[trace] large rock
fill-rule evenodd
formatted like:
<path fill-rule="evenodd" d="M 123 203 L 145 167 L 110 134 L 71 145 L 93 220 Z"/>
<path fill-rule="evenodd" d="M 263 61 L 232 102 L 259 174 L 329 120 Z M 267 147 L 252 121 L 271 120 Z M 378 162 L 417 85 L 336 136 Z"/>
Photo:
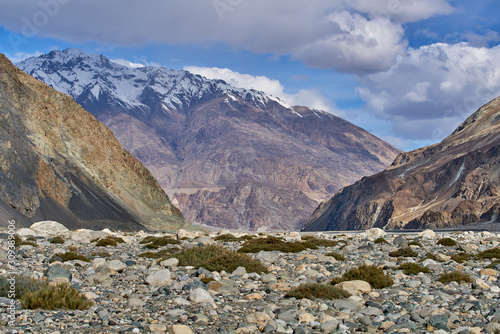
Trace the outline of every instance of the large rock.
<path fill-rule="evenodd" d="M 35 231 L 36 232 L 40 235 L 53 235 L 64 234 L 70 230 L 62 224 L 55 221 L 41 221 L 35 223 L 31 225 L 30 229 Z"/>
<path fill-rule="evenodd" d="M 194 303 L 213 303 L 214 301 L 210 293 L 205 290 L 201 288 L 196 288 L 191 291 L 189 295 L 189 300 L 193 302 Z"/>

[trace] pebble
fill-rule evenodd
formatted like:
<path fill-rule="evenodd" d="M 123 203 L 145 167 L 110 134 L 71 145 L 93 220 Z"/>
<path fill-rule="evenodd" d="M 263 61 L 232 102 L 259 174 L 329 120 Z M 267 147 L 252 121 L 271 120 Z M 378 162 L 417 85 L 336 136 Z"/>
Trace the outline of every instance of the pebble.
<path fill-rule="evenodd" d="M 456 240 L 460 247 L 446 248 L 435 244 L 442 235 L 429 230 L 420 232 L 418 240 L 423 246 L 413 248 L 420 255 L 415 258 L 391 258 L 389 252 L 410 242 L 418 234 L 394 235 L 377 229 L 345 235 L 317 234 L 318 237 L 344 241 L 333 247 L 321 247 L 297 253 L 263 252 L 248 255 L 263 262 L 270 272 L 265 274 L 250 273 L 243 267 L 221 272 L 214 272 L 201 268 L 179 266 L 179 260 L 174 258 L 158 261 L 137 256 L 145 251 L 139 241 L 150 234 L 143 232 L 128 234 L 115 232 L 127 242 L 111 247 L 95 247 L 95 243 L 89 242 L 89 236 L 106 235 L 111 232 L 83 230 L 73 232 L 64 230 L 65 244 L 52 244 L 47 240 L 54 232 L 46 229 L 41 233 L 31 230 L 22 232 L 26 235 L 37 235 L 37 249 L 27 248 L 19 251 L 17 271 L 28 276 L 44 277 L 53 282 L 66 281 L 76 286 L 95 305 L 84 311 L 15 310 L 18 314 L 13 328 L 9 328 L 9 332 L 26 333 L 32 332 L 49 333 L 173 333 L 177 334 L 208 333 L 377 333 L 437 333 L 476 334 L 493 332 L 499 328 L 500 319 L 499 296 L 499 268 L 485 268 L 491 261 L 470 260 L 461 264 L 451 260 L 451 255 L 466 251 L 472 254 L 498 246 L 499 235 L 492 233 L 465 232 L 444 235 Z M 394 285 L 383 289 L 374 289 L 366 281 L 349 281 L 338 284 L 354 293 L 348 299 L 304 299 L 284 298 L 287 292 L 303 283 L 317 283 L 328 284 L 331 279 L 361 264 L 372 264 L 382 268 L 394 278 Z M 203 235 L 198 232 L 179 231 L 181 247 L 192 247 L 202 244 L 219 244 L 236 251 L 243 242 L 220 242 L 213 240 L 216 234 Z M 74 261 L 47 263 L 52 254 L 68 252 L 70 246 L 77 247 L 78 252 L 90 258 L 91 262 Z M 472 277 L 472 283 L 439 283 L 440 273 L 460 271 Z M 408 275 L 393 269 L 405 262 L 416 262 L 432 271 L 426 274 Z M 286 240 L 301 240 L 301 233 L 276 233 Z M 0 317 L 6 314 L 10 299 L 0 298 Z M 338 261 L 324 255 L 334 251 L 346 256 L 346 261 Z M 389 244 L 373 244 L 374 240 L 382 235 Z M 93 252 L 110 252 L 108 257 L 94 257 Z M 429 253 L 434 253 L 441 262 L 424 258 Z M 0 265 L 0 274 L 6 275 L 5 267 Z"/>

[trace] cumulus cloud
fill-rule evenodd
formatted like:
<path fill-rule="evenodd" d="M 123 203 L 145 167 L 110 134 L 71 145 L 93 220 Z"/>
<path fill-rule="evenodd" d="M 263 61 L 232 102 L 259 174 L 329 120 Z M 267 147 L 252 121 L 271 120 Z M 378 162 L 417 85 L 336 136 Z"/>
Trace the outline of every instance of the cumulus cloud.
<path fill-rule="evenodd" d="M 379 17 L 370 20 L 361 15 L 343 11 L 329 14 L 326 19 L 337 26 L 337 31 L 329 36 L 306 45 L 300 50 L 294 54 L 295 58 L 303 60 L 308 66 L 326 68 L 334 68 L 339 71 L 353 73 L 371 73 L 385 70 L 393 65 L 397 56 L 405 55 L 406 43 L 403 39 L 404 31 L 400 24 L 395 24 L 387 18 Z"/>
<path fill-rule="evenodd" d="M 187 0 L 149 0 L 146 5 L 143 1 L 129 0 L 125 6 L 122 0 L 108 0 L 104 2 L 96 0 L 77 1 L 57 0 L 2 0 L 2 9 L 0 13 L 0 22 L 7 29 L 19 35 L 10 39 L 19 48 L 33 36 L 53 37 L 72 42 L 96 42 L 108 45 L 141 45 L 153 43 L 192 44 L 222 43 L 254 52 L 288 55 L 301 60 L 310 66 L 333 68 L 346 72 L 359 73 L 375 72 L 386 69 L 405 48 L 402 24 L 450 12 L 451 6 L 444 0 L 317 0 L 313 1 L 291 0 L 219 0 L 209 1 Z M 382 60 L 382 65 L 374 65 Z"/>
<path fill-rule="evenodd" d="M 279 80 L 269 78 L 265 76 L 255 76 L 248 74 L 239 73 L 226 68 L 187 66 L 183 69 L 210 79 L 221 79 L 233 86 L 246 89 L 254 89 L 276 97 L 278 97 L 290 105 L 300 105 L 329 112 L 339 115 L 342 114 L 332 106 L 332 102 L 324 96 L 317 90 L 303 89 L 294 94 L 285 93 L 285 87 L 281 84 Z"/>
<path fill-rule="evenodd" d="M 500 46 L 491 49 L 474 47 L 466 43 L 461 43 L 452 45 L 439 43 L 408 50 L 408 56 L 398 58 L 397 64 L 387 71 L 358 78 L 360 85 L 358 92 L 366 104 L 366 109 L 378 117 L 392 122 L 392 132 L 398 137 L 416 140 L 430 139 L 434 141 L 440 140 L 450 133 L 468 116 L 484 104 L 497 97 L 500 89 Z"/>

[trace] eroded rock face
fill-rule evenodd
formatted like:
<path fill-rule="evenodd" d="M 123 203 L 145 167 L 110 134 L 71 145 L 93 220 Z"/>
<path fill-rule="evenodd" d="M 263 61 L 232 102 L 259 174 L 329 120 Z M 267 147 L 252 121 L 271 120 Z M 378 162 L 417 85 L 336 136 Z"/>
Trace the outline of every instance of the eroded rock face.
<path fill-rule="evenodd" d="M 5 56 L 0 55 L 0 211 L 3 226 L 9 219 L 17 219 L 16 227 L 29 226 L 35 220 L 57 220 L 72 228 L 88 227 L 101 228 L 139 229 L 176 228 L 185 222 L 178 209 L 174 207 L 149 171 L 136 159 L 123 149 L 110 130 L 69 97 L 58 92 L 14 67 Z"/>
<path fill-rule="evenodd" d="M 389 229 L 406 228 L 433 228 L 462 225 L 481 222 L 500 223 L 500 97 L 483 106 L 471 116 L 452 134 L 440 143 L 399 155 L 391 166 L 383 172 L 363 179 L 350 186 L 343 189 L 330 200 L 321 204 L 313 214 L 303 230 L 338 230 L 361 229 L 372 227 L 381 227 Z"/>
<path fill-rule="evenodd" d="M 366 175 L 381 171 L 391 163 L 399 151 L 351 123 L 324 112 L 296 106 L 290 107 L 277 99 L 260 92 L 233 87 L 220 80 L 210 80 L 188 72 L 157 68 L 130 69 L 111 62 L 103 56 L 88 55 L 76 50 L 66 50 L 27 60 L 17 65 L 28 73 L 72 97 L 111 129 L 124 147 L 141 161 L 151 171 L 165 191 L 177 202 L 185 217 L 207 225 L 256 230 L 260 228 L 277 229 L 296 229 L 303 225 L 319 201 L 329 198 L 341 188 Z"/>

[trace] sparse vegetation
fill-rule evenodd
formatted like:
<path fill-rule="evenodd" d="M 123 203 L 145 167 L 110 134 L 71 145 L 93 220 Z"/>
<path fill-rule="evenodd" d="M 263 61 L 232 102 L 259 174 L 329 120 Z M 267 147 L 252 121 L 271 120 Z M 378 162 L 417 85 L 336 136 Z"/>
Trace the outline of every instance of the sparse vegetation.
<path fill-rule="evenodd" d="M 88 301 L 84 295 L 80 294 L 77 290 L 66 284 L 56 285 L 50 285 L 45 281 L 39 280 L 17 275 L 15 278 L 15 293 L 16 297 L 26 309 L 37 309 L 39 308 L 47 310 L 65 309 L 72 310 L 84 310 L 92 306 L 92 302 Z M 0 296 L 7 297 L 10 286 L 9 278 L 2 276 L 0 279 Z"/>
<path fill-rule="evenodd" d="M 70 251 L 69 251 L 65 253 L 60 253 L 53 255 L 49 261 L 50 262 L 60 261 L 62 262 L 76 260 L 80 260 L 86 262 L 90 262 L 90 261 L 86 256 Z"/>
<path fill-rule="evenodd" d="M 182 243 L 178 240 L 173 239 L 169 236 L 157 237 L 152 236 L 148 236 L 140 241 L 140 244 L 145 244 L 144 248 L 149 249 L 157 249 L 160 247 L 170 245 L 178 245 Z"/>
<path fill-rule="evenodd" d="M 161 261 L 172 257 L 173 250 L 171 249 L 165 249 L 155 252 L 149 251 L 142 253 L 138 254 L 139 257 L 142 257 L 156 259 L 158 263 L 159 262 L 162 262 Z"/>
<path fill-rule="evenodd" d="M 469 260 L 469 259 L 473 256 L 465 252 L 460 252 L 462 253 L 454 254 L 450 254 L 452 260 L 458 263 L 463 263 Z"/>
<path fill-rule="evenodd" d="M 437 241 L 437 245 L 449 246 L 449 247 L 458 245 L 457 244 L 456 241 L 450 238 L 442 238 Z"/>
<path fill-rule="evenodd" d="M 65 242 L 64 238 L 63 238 L 60 236 L 56 236 L 54 237 L 49 239 L 49 242 L 53 244 L 63 244 Z"/>
<path fill-rule="evenodd" d="M 124 241 L 121 237 L 111 236 L 107 236 L 107 237 L 94 240 L 96 242 L 96 246 L 104 247 L 109 246 L 117 246 L 118 243 L 124 243 Z"/>
<path fill-rule="evenodd" d="M 418 255 L 418 253 L 413 250 L 409 247 L 404 247 L 406 248 L 401 248 L 395 251 L 390 252 L 389 255 L 389 256 L 394 257 L 417 257 Z"/>
<path fill-rule="evenodd" d="M 245 241 L 250 240 L 256 238 L 252 235 L 244 235 L 240 237 L 237 237 L 232 234 L 222 234 L 224 235 L 219 235 L 214 238 L 214 240 L 224 242 L 232 242 Z"/>
<path fill-rule="evenodd" d="M 409 242 L 408 241 L 408 246 L 417 246 L 421 248 L 422 248 L 422 245 L 419 241 L 413 240 Z"/>
<path fill-rule="evenodd" d="M 485 267 L 487 268 L 496 269 L 494 268 L 498 265 L 500 265 L 500 260 L 496 260 L 494 261 L 490 264 L 487 266 Z"/>
<path fill-rule="evenodd" d="M 22 240 L 22 238 L 17 235 L 14 235 L 15 248 L 23 245 L 27 245 L 35 247 L 37 247 L 37 245 L 34 241 Z"/>
<path fill-rule="evenodd" d="M 435 254 L 431 252 L 427 253 L 423 260 L 430 259 L 438 262 L 442 262 L 444 261 L 439 261 L 437 258 L 436 254 Z"/>
<path fill-rule="evenodd" d="M 450 282 L 454 281 L 460 284 L 462 282 L 467 282 L 471 284 L 472 280 L 469 275 L 463 273 L 459 271 L 453 271 L 455 272 L 450 272 L 442 274 L 438 279 L 441 283 L 446 284 L 450 283 Z"/>
<path fill-rule="evenodd" d="M 97 251 L 99 252 L 95 252 L 91 253 L 91 256 L 95 257 L 99 257 L 103 258 L 110 257 L 111 255 L 110 253 L 103 251 Z"/>
<path fill-rule="evenodd" d="M 477 258 L 481 260 L 488 259 L 500 259 L 500 248 L 498 247 L 490 249 L 481 252 L 476 255 Z"/>
<path fill-rule="evenodd" d="M 380 237 L 378 238 L 373 242 L 376 244 L 386 244 L 389 242 L 382 237 Z"/>
<path fill-rule="evenodd" d="M 406 275 L 410 275 L 411 274 L 416 275 L 420 273 L 420 272 L 425 273 L 430 273 L 430 270 L 420 265 L 415 263 L 408 262 L 402 264 L 398 267 L 394 268 L 394 270 L 403 270 L 403 271 Z"/>
<path fill-rule="evenodd" d="M 330 284 L 334 285 L 344 281 L 357 280 L 362 280 L 370 283 L 371 287 L 377 289 L 385 288 L 394 284 L 393 280 L 389 274 L 385 274 L 383 270 L 374 265 L 366 266 L 368 265 L 363 265 L 351 269 L 345 273 L 340 277 L 333 278 Z"/>
<path fill-rule="evenodd" d="M 299 299 L 305 298 L 310 299 L 314 299 L 318 298 L 325 299 L 339 299 L 348 298 L 350 295 L 350 293 L 340 288 L 325 284 L 313 283 L 309 283 L 307 284 L 303 284 L 289 291 L 285 296 L 285 298 L 293 297 Z"/>
<path fill-rule="evenodd" d="M 196 268 L 202 267 L 210 271 L 220 271 L 224 270 L 230 272 L 241 266 L 246 268 L 247 272 L 266 273 L 268 272 L 267 268 L 259 261 L 254 259 L 247 255 L 235 252 L 223 247 L 214 245 L 207 245 L 209 246 L 194 247 L 178 251 L 174 255 L 179 261 L 179 266 L 193 266 Z"/>
<path fill-rule="evenodd" d="M 326 253 L 325 256 L 330 256 L 334 258 L 338 261 L 345 261 L 346 259 L 343 255 L 337 252 L 328 252 L 330 253 Z"/>
<path fill-rule="evenodd" d="M 296 253 L 308 249 L 316 249 L 321 246 L 326 247 L 331 247 L 335 246 L 339 242 L 331 240 L 314 238 L 309 238 L 305 241 L 299 242 L 287 242 L 280 238 L 273 236 L 269 236 L 266 238 L 258 238 L 246 241 L 243 245 L 238 251 L 240 253 L 256 253 L 260 251 L 280 251 L 286 253 Z"/>

